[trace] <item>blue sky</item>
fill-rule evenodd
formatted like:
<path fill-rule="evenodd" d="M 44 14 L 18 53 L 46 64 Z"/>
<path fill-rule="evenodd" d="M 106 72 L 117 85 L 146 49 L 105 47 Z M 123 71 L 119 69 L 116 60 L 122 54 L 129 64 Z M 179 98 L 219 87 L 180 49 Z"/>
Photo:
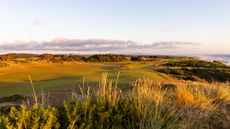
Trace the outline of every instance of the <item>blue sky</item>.
<path fill-rule="evenodd" d="M 0 3 L 0 44 L 11 44 L 21 42 L 33 44 L 43 42 L 50 42 L 54 40 L 61 39 L 71 40 L 76 39 L 86 40 L 91 39 L 103 39 L 107 41 L 114 40 L 124 41 L 131 40 L 137 44 L 142 45 L 158 43 L 182 42 L 187 42 L 197 44 L 188 46 L 179 45 L 176 47 L 154 50 L 149 53 L 159 53 L 163 52 L 169 54 L 173 53 L 182 54 L 230 54 L 230 0 L 1 0 Z"/>

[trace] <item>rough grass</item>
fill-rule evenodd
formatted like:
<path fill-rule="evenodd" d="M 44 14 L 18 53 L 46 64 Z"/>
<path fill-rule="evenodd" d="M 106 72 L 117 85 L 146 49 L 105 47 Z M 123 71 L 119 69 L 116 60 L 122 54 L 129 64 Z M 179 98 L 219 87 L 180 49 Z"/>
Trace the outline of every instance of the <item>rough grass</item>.
<path fill-rule="evenodd" d="M 208 128 L 213 129 L 230 129 L 230 91 L 229 84 L 218 84 L 186 82 L 173 84 L 168 84 L 148 79 L 140 79 L 133 83 L 132 88 L 121 91 L 117 86 L 117 82 L 113 83 L 107 79 L 108 75 L 104 74 L 98 87 L 99 88 L 92 88 L 81 86 L 76 91 L 72 91 L 73 97 L 72 101 L 68 102 L 64 102 L 62 106 L 56 107 L 48 104 L 40 103 L 36 104 L 32 107 L 28 105 L 23 105 L 19 107 L 13 107 L 0 114 L 0 127 L 9 129 L 14 128 L 26 129 L 27 128 L 43 128 L 47 129 L 56 128 L 71 129 L 84 128 L 95 129 L 100 128 L 117 129 L 121 128 L 128 129 L 179 129 L 204 129 Z"/>

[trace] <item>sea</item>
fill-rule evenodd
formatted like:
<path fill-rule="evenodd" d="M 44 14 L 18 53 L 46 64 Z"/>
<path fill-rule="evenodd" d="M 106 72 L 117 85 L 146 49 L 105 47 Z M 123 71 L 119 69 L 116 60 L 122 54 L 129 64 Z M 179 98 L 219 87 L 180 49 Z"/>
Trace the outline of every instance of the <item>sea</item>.
<path fill-rule="evenodd" d="M 223 62 L 230 65 L 230 55 L 199 55 L 198 57 L 202 59 L 213 61 L 214 60 Z"/>

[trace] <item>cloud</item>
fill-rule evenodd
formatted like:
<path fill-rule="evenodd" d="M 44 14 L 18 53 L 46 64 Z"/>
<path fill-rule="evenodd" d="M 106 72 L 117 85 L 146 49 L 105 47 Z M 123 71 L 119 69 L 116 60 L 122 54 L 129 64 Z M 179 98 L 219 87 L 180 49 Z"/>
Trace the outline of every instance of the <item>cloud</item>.
<path fill-rule="evenodd" d="M 42 22 L 39 20 L 34 20 L 32 23 L 33 26 L 42 26 Z"/>
<path fill-rule="evenodd" d="M 149 44 L 144 44 L 132 41 L 113 40 L 95 39 L 84 40 L 76 39 L 57 39 L 50 41 L 46 42 L 42 42 L 32 41 L 28 42 L 22 41 L 18 41 L 13 43 L 9 43 L 1 44 L 0 47 L 0 51 L 21 52 L 19 51 L 28 52 L 36 52 L 38 53 L 44 51 L 60 53 L 76 53 L 80 54 L 103 53 L 113 53 L 124 54 L 145 53 L 153 53 L 158 50 L 164 50 L 179 49 L 179 48 L 196 46 L 198 45 L 197 43 L 185 42 L 172 41 L 164 42 L 156 42 Z"/>

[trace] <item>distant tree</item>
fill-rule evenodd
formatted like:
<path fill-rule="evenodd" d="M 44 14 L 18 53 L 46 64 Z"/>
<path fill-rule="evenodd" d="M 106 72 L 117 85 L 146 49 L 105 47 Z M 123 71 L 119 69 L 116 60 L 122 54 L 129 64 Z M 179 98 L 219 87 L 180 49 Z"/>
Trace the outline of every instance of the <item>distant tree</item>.
<path fill-rule="evenodd" d="M 43 54 L 40 56 L 41 60 L 49 61 L 54 58 L 54 55 L 50 54 Z"/>
<path fill-rule="evenodd" d="M 116 62 L 127 61 L 128 59 L 126 56 L 122 55 L 117 55 L 107 54 L 104 54 L 100 55 L 94 55 L 87 58 L 87 61 L 96 62 Z"/>
<path fill-rule="evenodd" d="M 136 56 L 132 56 L 131 59 L 131 61 L 138 61 L 138 57 Z"/>
<path fill-rule="evenodd" d="M 0 56 L 0 60 L 3 61 L 12 61 L 14 58 L 15 57 L 9 54 L 5 55 Z"/>
<path fill-rule="evenodd" d="M 142 56 L 132 56 L 131 59 L 131 61 L 146 61 L 148 59 L 146 57 Z"/>

